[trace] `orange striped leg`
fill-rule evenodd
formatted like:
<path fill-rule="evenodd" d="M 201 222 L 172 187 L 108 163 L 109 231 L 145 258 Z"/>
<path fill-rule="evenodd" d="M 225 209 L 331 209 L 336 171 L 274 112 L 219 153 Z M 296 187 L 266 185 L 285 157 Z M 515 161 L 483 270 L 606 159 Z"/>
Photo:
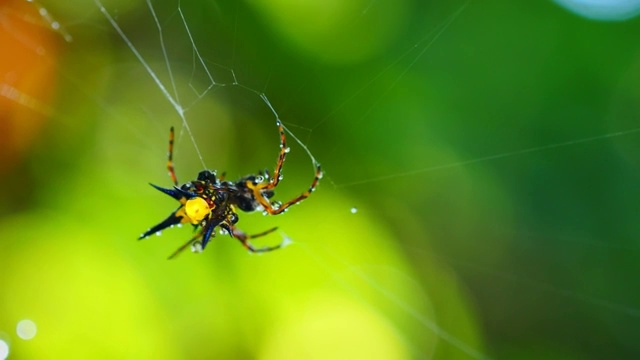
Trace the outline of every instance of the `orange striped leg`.
<path fill-rule="evenodd" d="M 264 191 L 270 188 L 268 184 L 261 186 L 256 186 L 249 182 L 246 183 L 247 187 L 253 189 L 254 196 L 263 207 L 265 211 L 271 215 L 276 215 L 286 211 L 286 209 L 292 205 L 297 204 L 309 197 L 316 188 L 323 175 L 323 173 L 320 165 L 318 164 L 316 168 L 316 173 L 312 183 L 308 190 L 304 192 L 295 198 L 282 204 L 275 208 L 272 203 L 262 195 Z"/>
<path fill-rule="evenodd" d="M 169 149 L 168 154 L 167 168 L 169 172 L 169 174 L 173 182 L 176 186 L 178 186 L 178 182 L 174 167 L 173 161 L 173 157 L 174 135 L 174 129 L 173 125 L 170 129 Z"/>
<path fill-rule="evenodd" d="M 258 248 L 254 248 L 249 242 L 248 240 L 267 235 L 277 230 L 277 226 L 273 228 L 257 234 L 249 235 L 246 234 L 240 230 L 232 226 L 231 231 L 231 235 L 239 240 L 243 245 L 246 249 L 253 253 L 260 253 L 275 250 L 283 246 L 283 243 L 274 246 Z"/>

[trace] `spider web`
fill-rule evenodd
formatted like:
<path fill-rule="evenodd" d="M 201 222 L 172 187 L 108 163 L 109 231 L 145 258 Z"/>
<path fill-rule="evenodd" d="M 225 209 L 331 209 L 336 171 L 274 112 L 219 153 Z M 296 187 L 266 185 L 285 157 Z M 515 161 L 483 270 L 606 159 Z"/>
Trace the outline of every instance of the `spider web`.
<path fill-rule="evenodd" d="M 437 338 L 451 345 L 472 358 L 483 359 L 489 357 L 438 325 L 435 320 L 415 309 L 404 299 L 396 294 L 365 271 L 330 252 L 318 257 L 318 250 L 301 241 L 300 244 L 305 254 L 334 278 L 339 285 L 352 292 L 359 298 L 366 303 L 357 289 L 342 275 L 333 268 L 337 265 L 327 265 L 331 260 L 350 270 L 351 274 L 356 276 L 358 281 L 363 282 L 416 321 L 437 336 Z M 186 114 L 188 109 L 183 104 L 182 95 L 177 88 L 173 67 L 165 42 L 165 28 L 157 13 L 154 5 L 150 0 L 146 2 L 151 16 L 157 28 L 159 44 L 166 67 L 168 86 L 162 81 L 156 71 L 147 61 L 138 48 L 100 0 L 94 0 L 99 9 L 160 90 L 162 94 L 175 110 L 203 167 L 208 168 L 197 141 L 189 125 L 193 120 L 188 120 Z M 241 83 L 232 67 L 225 69 L 232 82 L 219 82 L 209 69 L 209 65 L 203 57 L 189 27 L 189 22 L 185 17 L 182 4 L 178 3 L 176 11 L 192 49 L 194 73 L 197 69 L 205 72 L 209 81 L 203 91 L 197 90 L 191 82 L 189 86 L 196 96 L 194 100 L 185 100 L 194 105 L 211 91 L 216 91 L 223 87 L 239 87 L 255 97 L 252 101 L 262 101 L 271 113 L 271 118 L 289 123 L 281 118 L 264 91 L 256 90 Z M 438 37 L 462 11 L 465 7 L 461 7 L 453 16 L 433 32 L 429 33 L 415 45 L 421 49 L 417 55 L 413 55 L 413 62 L 417 61 Z M 323 125 L 331 115 L 330 113 L 326 118 L 316 122 L 309 130 L 292 122 L 292 126 L 308 132 L 308 138 L 306 142 L 301 141 L 294 133 L 285 127 L 288 134 L 307 155 L 311 161 L 314 169 L 318 163 L 306 144 L 310 139 L 314 130 Z M 419 357 L 432 357 L 430 353 L 424 353 L 424 345 L 409 344 Z M 283 232 L 283 241 L 298 243 L 297 239 L 293 240 Z M 351 184 L 340 184 L 330 180 L 332 187 L 348 186 Z M 396 83 L 405 75 L 401 73 L 396 80 Z M 355 213 L 358 209 L 353 207 L 350 212 Z M 435 351 L 431 344 L 427 349 Z M 411 63 L 405 71 L 411 68 Z M 393 89 L 393 83 L 389 89 Z"/>
<path fill-rule="evenodd" d="M 179 128 L 174 161 L 180 182 L 190 181 L 202 168 L 227 172 L 230 179 L 273 165 L 278 150 L 276 119 L 284 122 L 292 149 L 284 168 L 285 179 L 277 190 L 278 199 L 290 199 L 310 184 L 315 166 L 321 162 L 326 173 L 316 194 L 283 216 L 269 217 L 241 214 L 241 228 L 256 232 L 277 225 L 280 239 L 260 239 L 255 242 L 292 241 L 285 250 L 258 257 L 248 256 L 220 236 L 197 259 L 184 253 L 170 271 L 193 271 L 192 262 L 211 272 L 210 283 L 227 275 L 239 284 L 222 287 L 236 296 L 275 296 L 277 305 L 264 308 L 235 304 L 246 312 L 273 311 L 267 318 L 308 335 L 276 308 L 288 304 L 302 313 L 300 302 L 322 315 L 323 303 L 336 303 L 371 320 L 353 323 L 379 328 L 384 344 L 400 344 L 402 354 L 415 358 L 511 358 L 523 355 L 550 354 L 580 357 L 581 346 L 594 354 L 594 337 L 611 340 L 620 356 L 638 351 L 635 333 L 640 315 L 637 292 L 623 290 L 637 265 L 616 265 L 638 263 L 637 228 L 628 216 L 609 216 L 638 211 L 627 199 L 637 199 L 637 154 L 637 108 L 625 94 L 639 73 L 632 60 L 607 63 L 616 79 L 599 98 L 608 98 L 597 108 L 608 123 L 581 124 L 575 119 L 587 111 L 578 107 L 545 119 L 553 111 L 543 111 L 543 97 L 536 98 L 539 113 L 511 109 L 511 119 L 480 111 L 498 111 L 499 106 L 481 107 L 482 100 L 507 105 L 529 95 L 524 82 L 507 101 L 484 93 L 478 71 L 532 74 L 519 78 L 535 82 L 535 72 L 523 69 L 544 60 L 542 56 L 519 63 L 481 64 L 467 71 L 468 58 L 482 51 L 472 43 L 484 40 L 466 28 L 490 26 L 490 16 L 475 3 L 427 7 L 433 13 L 416 17 L 396 39 L 368 60 L 341 59 L 337 54 L 303 55 L 286 47 L 256 3 L 217 2 L 205 5 L 192 2 L 160 3 L 149 0 L 137 7 L 97 0 L 92 6 L 106 22 L 95 17 L 76 26 L 98 27 L 100 35 L 122 50 L 103 62 L 114 75 L 109 87 L 117 90 L 94 97 L 86 83 L 74 72 L 65 73 L 69 81 L 106 114 L 100 129 L 118 139 L 117 147 L 102 143 L 109 175 L 122 182 L 138 169 L 153 183 L 169 182 L 164 165 L 169 125 Z M 191 233 L 175 229 L 156 240 L 134 245 L 159 260 Z M 379 17 L 387 2 L 371 1 L 360 3 L 348 22 L 354 29 Z M 264 335 L 261 355 L 278 353 L 283 346 L 277 336 Z M 288 303 L 262 282 L 286 293 L 296 286 L 303 287 L 311 300 L 296 292 Z M 237 333 L 287 332 L 287 327 L 263 325 L 259 330 L 243 328 Z M 141 195 L 145 206 L 155 211 L 161 202 L 153 193 Z M 71 23 L 64 32 L 79 42 L 85 41 Z M 465 105 L 478 109 L 478 121 L 466 118 Z M 568 100 L 558 89 L 547 89 L 559 102 Z M 288 71 L 309 75 L 301 79 L 288 79 Z M 540 43 L 532 43 L 530 47 L 556 54 Z M 312 315 L 299 320 L 322 327 Z M 505 20 L 500 30 L 519 28 Z M 631 59 L 634 48 L 616 54 Z M 523 45 L 512 50 L 533 56 Z M 169 211 L 149 214 L 149 222 Z M 612 27 L 601 38 L 620 31 Z M 494 58 L 478 55 L 478 63 Z M 219 310 L 203 316 L 220 316 Z"/>

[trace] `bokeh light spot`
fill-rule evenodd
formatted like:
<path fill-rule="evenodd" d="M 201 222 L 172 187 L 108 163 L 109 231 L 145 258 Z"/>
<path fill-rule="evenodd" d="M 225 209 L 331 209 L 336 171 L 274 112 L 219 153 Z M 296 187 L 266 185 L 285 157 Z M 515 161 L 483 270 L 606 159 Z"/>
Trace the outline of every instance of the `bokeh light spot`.
<path fill-rule="evenodd" d="M 7 358 L 9 354 L 9 346 L 4 340 L 0 339 L 0 360 L 3 360 Z"/>
<path fill-rule="evenodd" d="M 27 319 L 25 319 L 18 322 L 16 329 L 17 334 L 21 339 L 26 340 L 30 340 L 34 338 L 37 332 L 37 327 L 34 321 Z"/>
<path fill-rule="evenodd" d="M 559 5 L 576 14 L 589 19 L 607 21 L 621 21 L 629 19 L 636 16 L 640 13 L 640 0 L 555 0 Z"/>
<path fill-rule="evenodd" d="M 391 45 L 396 36 L 407 20 L 408 12 L 407 0 L 385 0 L 372 2 L 364 0 L 348 1 L 333 0 L 329 1 L 311 0 L 294 2 L 285 0 L 273 1 L 258 0 L 250 3 L 265 21 L 277 31 L 285 41 L 300 51 L 311 55 L 317 60 L 337 64 L 345 64 L 362 62 L 371 58 Z"/>

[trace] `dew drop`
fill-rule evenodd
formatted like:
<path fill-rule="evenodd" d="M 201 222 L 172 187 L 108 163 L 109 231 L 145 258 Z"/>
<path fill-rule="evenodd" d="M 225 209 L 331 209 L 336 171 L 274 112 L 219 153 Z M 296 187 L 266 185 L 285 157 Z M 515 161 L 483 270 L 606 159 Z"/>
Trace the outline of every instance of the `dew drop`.
<path fill-rule="evenodd" d="M 283 248 L 293 243 L 293 241 L 290 237 L 286 236 L 285 236 L 281 244 L 281 248 Z"/>
<path fill-rule="evenodd" d="M 193 243 L 191 247 L 192 252 L 197 253 L 201 253 L 203 249 L 202 250 L 202 245 L 199 241 L 194 243 Z"/>
<path fill-rule="evenodd" d="M 354 214 L 358 212 L 358 209 L 356 207 L 352 207 L 350 210 L 351 213 Z"/>
<path fill-rule="evenodd" d="M 284 153 L 289 153 L 291 149 L 289 148 L 291 147 L 288 147 L 284 149 Z"/>
<path fill-rule="evenodd" d="M 155 234 L 157 236 L 159 236 L 163 233 L 161 231 L 157 231 Z"/>

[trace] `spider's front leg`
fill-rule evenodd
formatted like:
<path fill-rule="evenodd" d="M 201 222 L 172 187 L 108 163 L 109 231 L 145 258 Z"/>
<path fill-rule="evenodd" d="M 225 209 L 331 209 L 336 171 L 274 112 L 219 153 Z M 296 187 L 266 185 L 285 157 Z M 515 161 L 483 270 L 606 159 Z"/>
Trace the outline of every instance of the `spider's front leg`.
<path fill-rule="evenodd" d="M 282 213 L 287 210 L 288 207 L 299 203 L 309 197 L 316 188 L 323 175 L 321 166 L 318 164 L 316 167 L 316 172 L 312 183 L 308 189 L 296 197 L 288 201 L 283 203 L 272 201 L 270 199 L 273 195 L 273 188 L 270 183 L 262 184 L 253 184 L 249 182 L 246 183 L 246 187 L 252 190 L 254 197 L 269 215 L 277 215 Z"/>
<path fill-rule="evenodd" d="M 284 162 L 286 159 L 286 155 L 289 153 L 290 149 L 287 145 L 285 130 L 281 120 L 277 120 L 277 124 L 279 132 L 280 138 L 280 151 L 278 155 L 278 159 L 274 171 L 273 177 L 270 178 L 268 184 L 265 186 L 266 190 L 271 190 L 277 186 L 282 177 L 281 173 Z"/>
<path fill-rule="evenodd" d="M 273 177 L 269 178 L 268 172 L 265 172 L 268 182 L 264 183 L 260 182 L 251 182 L 250 179 L 245 180 L 244 186 L 252 191 L 253 197 L 264 209 L 268 214 L 273 215 L 281 214 L 290 206 L 299 203 L 308 197 L 316 188 L 323 175 L 322 167 L 314 160 L 316 166 L 316 170 L 314 178 L 308 190 L 293 199 L 283 203 L 277 202 L 273 202 L 269 199 L 273 196 L 275 187 L 277 186 L 282 178 L 281 174 L 284 162 L 290 149 L 287 145 L 285 129 L 281 121 L 278 119 L 277 124 L 280 136 L 280 149 Z"/>

